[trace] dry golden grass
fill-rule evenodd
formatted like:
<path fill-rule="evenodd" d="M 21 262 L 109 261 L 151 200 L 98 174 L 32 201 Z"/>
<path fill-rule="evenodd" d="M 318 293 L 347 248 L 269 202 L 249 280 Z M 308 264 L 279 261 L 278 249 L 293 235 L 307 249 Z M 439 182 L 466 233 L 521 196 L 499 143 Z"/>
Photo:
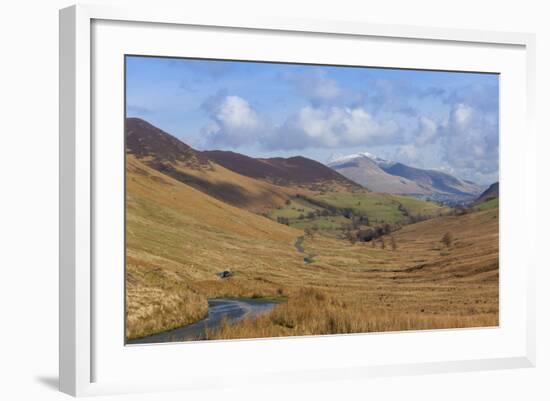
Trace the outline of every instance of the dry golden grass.
<path fill-rule="evenodd" d="M 343 301 L 342 297 L 328 296 L 322 291 L 309 288 L 300 291 L 289 299 L 288 303 L 276 306 L 272 312 L 254 318 L 235 325 L 225 322 L 218 330 L 208 333 L 207 339 L 224 339 L 314 335 L 344 334 L 391 331 L 494 326 L 498 325 L 498 315 L 491 313 L 481 313 L 473 315 L 423 313 L 392 310 L 370 305 L 360 300 Z"/>
<path fill-rule="evenodd" d="M 265 181 L 259 180 L 241 175 L 212 162 L 209 169 L 192 169 L 181 163 L 173 163 L 174 167 L 179 171 L 203 183 L 202 185 L 206 187 L 213 196 L 225 202 L 248 210 L 257 213 L 267 212 L 275 208 L 283 206 L 288 198 L 296 193 L 307 194 L 311 192 L 303 188 L 290 188 L 278 186 Z"/>
<path fill-rule="evenodd" d="M 325 334 L 498 325 L 498 208 L 459 216 L 445 216 L 407 226 L 392 234 L 397 248 L 392 250 L 390 237 L 385 239 L 386 249 L 366 243 L 355 244 L 317 234 L 306 239 L 303 245 L 307 254 L 313 255 L 313 263 L 304 265 L 304 255 L 295 251 L 294 242 L 304 232 L 277 223 L 246 210 L 231 206 L 157 172 L 129 157 L 127 183 L 127 338 L 135 338 L 169 329 L 200 319 L 206 312 L 206 300 L 213 297 L 254 297 L 286 295 L 288 302 L 253 320 L 226 326 L 211 334 L 209 338 L 230 338 Z M 231 270 L 235 276 L 222 280 L 216 277 L 216 272 Z M 452 233 L 453 241 L 448 248 L 441 240 L 446 231 Z"/>

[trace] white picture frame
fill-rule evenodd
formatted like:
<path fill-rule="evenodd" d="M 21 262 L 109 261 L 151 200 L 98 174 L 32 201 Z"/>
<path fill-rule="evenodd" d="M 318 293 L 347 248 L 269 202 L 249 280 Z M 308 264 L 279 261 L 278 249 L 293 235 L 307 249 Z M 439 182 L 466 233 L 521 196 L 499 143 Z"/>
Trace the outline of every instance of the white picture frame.
<path fill-rule="evenodd" d="M 79 5 L 60 10 L 60 390 L 74 396 L 143 391 L 162 391 L 174 389 L 196 389 L 243 384 L 230 375 L 206 374 L 200 364 L 183 375 L 163 376 L 163 372 L 147 381 L 140 378 L 137 370 L 128 369 L 128 375 L 116 375 L 117 362 L 133 366 L 141 357 L 149 365 L 177 354 L 173 345 L 153 346 L 125 349 L 121 338 L 116 337 L 121 349 L 117 351 L 106 344 L 105 337 L 118 335 L 121 327 L 111 333 L 112 319 L 123 319 L 116 308 L 108 317 L 95 291 L 100 287 L 103 299 L 122 303 L 119 285 L 123 268 L 110 287 L 104 286 L 106 276 L 93 270 L 116 252 L 95 252 L 103 237 L 111 239 L 105 229 L 104 205 L 123 198 L 102 198 L 102 173 L 97 159 L 110 160 L 110 147 L 121 143 L 93 137 L 106 107 L 96 101 L 105 91 L 94 88 L 92 80 L 117 83 L 112 88 L 120 95 L 123 90 L 119 78 L 103 78 L 102 69 L 118 65 L 109 63 L 109 54 L 124 54 L 124 45 L 148 28 L 150 43 L 142 43 L 141 51 L 151 52 L 157 39 L 188 27 L 206 34 L 211 30 L 239 35 L 263 34 L 267 40 L 278 42 L 277 35 L 296 36 L 306 41 L 336 38 L 343 41 L 368 40 L 436 46 L 443 52 L 451 45 L 456 52 L 476 50 L 481 54 L 488 48 L 496 49 L 493 64 L 485 64 L 493 72 L 502 72 L 499 66 L 510 71 L 510 87 L 517 88 L 519 109 L 513 111 L 512 103 L 503 103 L 502 113 L 509 111 L 502 132 L 508 132 L 501 158 L 503 209 L 500 222 L 506 222 L 506 208 L 520 210 L 520 216 L 500 228 L 506 232 L 511 228 L 534 230 L 536 207 L 527 207 L 526 196 L 535 193 L 535 135 L 533 130 L 534 90 L 534 34 L 493 32 L 408 26 L 378 25 L 360 22 L 301 20 L 269 18 L 236 20 L 205 15 L 188 15 L 184 10 L 165 10 L 157 8 L 113 8 L 106 6 Z M 522 263 L 501 289 L 502 300 L 501 307 L 510 315 L 499 329 L 438 330 L 424 333 L 358 335 L 255 340 L 186 345 L 188 359 L 221 355 L 228 359 L 240 354 L 244 362 L 235 368 L 243 378 L 265 383 L 379 376 L 524 367 L 535 366 L 534 280 L 535 260 L 531 257 Z M 347 346 L 380 346 L 387 337 L 396 346 L 410 344 L 438 344 L 454 338 L 459 343 L 495 344 L 495 348 L 484 353 L 473 348 L 462 358 L 456 356 L 462 349 L 459 344 L 454 355 L 420 359 L 413 354 L 392 358 L 382 352 L 363 363 L 360 352 L 338 361 L 336 357 Z M 296 368 L 288 369 L 274 359 L 271 369 L 261 365 L 258 353 L 296 354 L 298 347 L 311 358 L 310 363 L 296 363 Z M 521 250 L 530 255 L 528 241 L 515 242 L 517 249 L 503 252 L 501 258 L 514 259 Z M 423 68 L 421 60 L 407 65 L 395 54 L 395 59 L 383 62 L 384 66 Z M 521 143 L 511 135 L 511 127 L 524 130 Z M 509 170 L 512 150 L 519 161 L 516 172 Z M 327 351 L 323 362 L 314 359 L 321 349 Z M 251 369 L 244 366 L 255 358 L 260 364 Z M 455 65 L 457 70 L 475 68 L 475 60 L 471 60 L 471 67 Z M 119 175 L 115 174 L 109 185 L 120 185 Z M 112 221 L 121 223 L 119 205 Z M 118 111 L 120 103 L 114 103 L 107 106 Z M 451 56 L 447 62 L 448 69 L 454 70 Z M 519 287 L 507 292 L 506 283 Z M 110 167 L 117 165 L 117 160 L 104 162 Z M 168 43 L 161 52 L 172 52 Z M 105 373 L 107 364 L 115 368 Z M 113 121 L 111 127 L 118 127 L 120 122 Z M 517 304 L 513 311 L 506 305 Z M 225 54 L 234 51 L 228 45 Z M 518 184 L 522 190 L 511 191 Z M 514 317 L 516 326 L 509 324 Z"/>

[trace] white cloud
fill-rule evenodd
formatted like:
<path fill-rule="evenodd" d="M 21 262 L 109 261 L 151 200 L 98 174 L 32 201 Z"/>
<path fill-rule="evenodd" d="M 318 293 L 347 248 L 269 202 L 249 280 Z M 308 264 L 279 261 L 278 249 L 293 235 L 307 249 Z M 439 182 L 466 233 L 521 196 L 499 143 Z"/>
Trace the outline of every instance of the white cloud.
<path fill-rule="evenodd" d="M 217 109 L 215 118 L 228 128 L 233 129 L 244 129 L 248 130 L 257 128 L 259 124 L 259 121 L 257 116 L 250 106 L 247 101 L 240 97 L 236 96 L 226 96 Z"/>
<path fill-rule="evenodd" d="M 422 116 L 419 119 L 418 125 L 419 124 L 418 130 L 415 137 L 415 141 L 417 145 L 425 145 L 433 142 L 437 139 L 438 127 L 436 123 L 429 118 Z"/>
<path fill-rule="evenodd" d="M 397 124 L 391 120 L 380 122 L 364 109 L 360 107 L 353 108 L 333 107 L 328 108 L 307 106 L 301 109 L 287 120 L 282 126 L 272 132 L 268 137 L 264 138 L 264 145 L 270 149 L 301 149 L 309 147 L 324 148 L 333 148 L 363 145 L 371 145 L 390 140 L 396 136 L 399 130 Z"/>
<path fill-rule="evenodd" d="M 499 140 L 498 133 L 498 120 L 496 116 L 488 116 L 486 112 L 476 109 L 465 103 L 456 103 L 450 110 L 448 121 L 439 128 L 442 141 L 443 158 L 446 162 L 464 175 L 483 174 L 481 175 L 494 174 L 498 171 Z"/>
<path fill-rule="evenodd" d="M 204 139 L 207 147 L 225 146 L 236 148 L 243 146 L 258 145 L 267 150 L 298 150 L 308 148 L 336 148 L 346 146 L 371 145 L 393 140 L 399 132 L 399 126 L 389 118 L 384 121 L 378 121 L 366 109 L 359 107 L 352 108 L 346 107 L 324 107 L 304 106 L 285 120 L 282 124 L 269 124 L 265 118 L 258 114 L 244 98 L 223 93 L 219 93 L 203 103 L 203 108 L 210 118 L 210 122 L 203 128 Z"/>
<path fill-rule="evenodd" d="M 419 154 L 418 150 L 415 146 L 411 144 L 406 144 L 408 145 L 403 145 L 398 147 L 395 154 L 395 159 L 401 162 L 406 164 L 408 163 L 412 164 L 416 164 L 419 158 Z"/>
<path fill-rule="evenodd" d="M 205 103 L 204 107 L 212 121 L 203 129 L 208 144 L 213 145 L 224 145 L 236 147 L 242 144 L 255 141 L 258 134 L 262 127 L 262 123 L 258 115 L 246 100 L 238 96 L 230 95 L 232 96 L 219 96 Z"/>
<path fill-rule="evenodd" d="M 471 122 L 474 112 L 473 108 L 466 104 L 460 103 L 456 105 L 452 111 L 451 116 L 453 121 L 452 122 L 457 125 L 463 127 L 467 127 Z"/>

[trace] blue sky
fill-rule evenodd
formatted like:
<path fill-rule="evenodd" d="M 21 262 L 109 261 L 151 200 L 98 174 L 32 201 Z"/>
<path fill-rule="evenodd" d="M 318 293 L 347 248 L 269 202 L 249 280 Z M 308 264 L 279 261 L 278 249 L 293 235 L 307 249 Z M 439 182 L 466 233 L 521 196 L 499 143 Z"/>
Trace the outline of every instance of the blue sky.
<path fill-rule="evenodd" d="M 197 149 L 217 149 L 232 150 L 257 157 L 302 155 L 326 163 L 338 156 L 367 151 L 382 157 L 419 167 L 439 169 L 482 184 L 488 184 L 498 180 L 498 75 L 372 68 L 243 62 L 128 56 L 126 63 L 126 111 L 128 117 L 139 117 L 168 132 Z"/>

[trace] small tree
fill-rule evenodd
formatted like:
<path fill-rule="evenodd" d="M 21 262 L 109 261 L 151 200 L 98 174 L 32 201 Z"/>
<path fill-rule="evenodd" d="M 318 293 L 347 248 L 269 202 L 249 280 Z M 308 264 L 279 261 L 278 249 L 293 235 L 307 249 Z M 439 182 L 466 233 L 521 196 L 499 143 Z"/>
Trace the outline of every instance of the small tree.
<path fill-rule="evenodd" d="M 357 241 L 358 238 L 357 237 L 356 233 L 350 230 L 345 231 L 345 235 L 346 239 L 350 242 L 351 245 L 354 245 Z"/>
<path fill-rule="evenodd" d="M 357 232 L 357 236 L 360 241 L 366 242 L 371 241 L 375 239 L 375 234 L 373 230 L 369 228 L 367 229 L 362 229 L 358 231 Z"/>
<path fill-rule="evenodd" d="M 396 250 L 397 249 L 397 245 L 394 237 L 392 236 L 390 236 L 390 245 L 392 250 Z"/>
<path fill-rule="evenodd" d="M 452 244 L 453 238 L 451 233 L 450 232 L 446 232 L 442 238 L 441 241 L 445 246 L 450 247 Z"/>

